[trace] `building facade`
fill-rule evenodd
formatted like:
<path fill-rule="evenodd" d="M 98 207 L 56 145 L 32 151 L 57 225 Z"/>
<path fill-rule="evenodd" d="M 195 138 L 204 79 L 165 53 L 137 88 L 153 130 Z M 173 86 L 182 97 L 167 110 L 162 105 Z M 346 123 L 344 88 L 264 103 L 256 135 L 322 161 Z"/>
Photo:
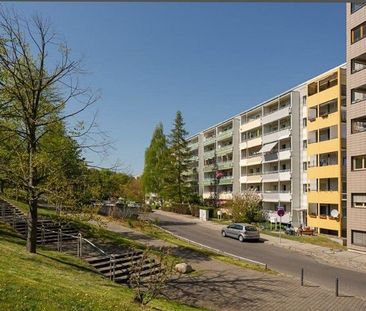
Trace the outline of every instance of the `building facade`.
<path fill-rule="evenodd" d="M 346 161 L 346 72 L 345 68 L 338 68 L 319 76 L 308 82 L 307 87 L 308 92 L 307 97 L 308 119 L 307 123 L 308 139 L 307 145 L 308 167 L 307 175 L 308 179 L 308 219 L 307 224 L 312 227 L 316 228 L 319 233 L 341 236 L 346 236 L 346 222 L 346 171 L 345 167 Z"/>
<path fill-rule="evenodd" d="M 365 4 L 358 3 L 348 3 L 346 9 L 347 24 L 346 28 L 347 34 L 347 62 L 348 66 L 347 71 L 347 219 L 348 223 L 347 230 L 347 244 L 349 248 L 366 251 L 366 69 L 366 37 L 366 8 Z"/>

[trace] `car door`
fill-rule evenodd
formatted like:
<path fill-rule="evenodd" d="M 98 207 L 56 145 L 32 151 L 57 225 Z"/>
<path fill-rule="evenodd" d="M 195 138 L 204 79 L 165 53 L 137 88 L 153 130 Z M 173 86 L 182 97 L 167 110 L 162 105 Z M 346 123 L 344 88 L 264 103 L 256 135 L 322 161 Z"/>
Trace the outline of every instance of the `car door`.
<path fill-rule="evenodd" d="M 239 238 L 239 236 L 243 229 L 243 226 L 241 225 L 237 225 L 239 224 L 235 225 L 234 232 L 234 236 L 235 238 Z"/>
<path fill-rule="evenodd" d="M 230 237 L 234 237 L 235 236 L 234 233 L 234 229 L 235 225 L 229 225 L 226 230 L 226 235 Z"/>

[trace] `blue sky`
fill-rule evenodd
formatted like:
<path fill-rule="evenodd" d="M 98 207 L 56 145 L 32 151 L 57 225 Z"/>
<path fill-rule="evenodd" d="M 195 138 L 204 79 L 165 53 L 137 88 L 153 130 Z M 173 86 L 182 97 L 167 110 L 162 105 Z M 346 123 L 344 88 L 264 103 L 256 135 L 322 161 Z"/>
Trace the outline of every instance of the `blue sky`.
<path fill-rule="evenodd" d="M 114 149 L 109 151 L 109 156 L 101 161 L 97 155 L 88 154 L 88 159 L 101 166 L 108 166 L 119 160 L 125 170 L 136 175 L 142 173 L 145 148 L 149 145 L 153 129 L 158 122 L 163 121 L 166 133 L 170 130 L 176 111 L 181 110 L 186 123 L 187 130 L 192 134 L 223 120 L 345 61 L 345 3 L 230 3 L 144 3 L 36 3 L 17 3 L 12 6 L 26 15 L 38 12 L 51 20 L 57 32 L 63 36 L 70 46 L 75 57 L 84 56 L 84 65 L 91 74 L 83 77 L 83 83 L 101 91 L 102 97 L 94 109 L 98 109 L 98 125 L 114 140 Z"/>

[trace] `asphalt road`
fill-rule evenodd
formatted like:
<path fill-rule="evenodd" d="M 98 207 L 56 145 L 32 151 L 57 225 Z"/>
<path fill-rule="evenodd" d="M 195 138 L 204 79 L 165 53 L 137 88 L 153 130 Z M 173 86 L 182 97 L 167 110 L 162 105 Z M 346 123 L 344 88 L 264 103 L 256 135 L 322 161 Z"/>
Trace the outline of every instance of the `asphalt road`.
<path fill-rule="evenodd" d="M 279 247 L 269 245 L 264 242 L 247 242 L 241 243 L 237 240 L 229 238 L 222 237 L 220 231 L 209 228 L 193 221 L 174 218 L 174 215 L 159 215 L 156 213 L 150 215 L 154 218 L 159 218 L 159 226 L 177 235 L 208 246 L 239 256 L 262 262 L 267 264 L 269 268 L 274 270 L 300 279 L 301 268 L 304 268 L 304 280 L 315 286 L 321 286 L 335 291 L 335 278 L 339 277 L 339 291 L 341 295 L 357 296 L 366 298 L 366 273 L 357 272 L 319 263 L 311 257 L 306 255 L 302 255 L 296 252 Z"/>

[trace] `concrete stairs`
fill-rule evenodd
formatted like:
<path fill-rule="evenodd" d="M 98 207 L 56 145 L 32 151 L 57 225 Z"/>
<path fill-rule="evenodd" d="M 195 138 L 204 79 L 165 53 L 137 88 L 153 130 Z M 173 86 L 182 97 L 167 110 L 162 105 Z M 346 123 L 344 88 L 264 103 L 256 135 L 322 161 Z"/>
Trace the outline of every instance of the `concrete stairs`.
<path fill-rule="evenodd" d="M 50 218 L 39 218 L 37 225 L 37 244 L 42 245 L 46 245 L 50 248 L 83 258 L 101 274 L 107 278 L 121 284 L 127 284 L 133 276 L 138 275 L 140 282 L 148 281 L 149 277 L 161 272 L 162 267 L 152 258 L 148 258 L 141 250 L 129 249 L 121 253 L 113 253 L 109 254 L 88 240 L 82 237 L 76 229 L 69 225 L 61 223 Z M 6 222 L 10 225 L 26 239 L 28 229 L 26 216 L 19 208 L 4 200 L 0 199 L 0 221 Z"/>

